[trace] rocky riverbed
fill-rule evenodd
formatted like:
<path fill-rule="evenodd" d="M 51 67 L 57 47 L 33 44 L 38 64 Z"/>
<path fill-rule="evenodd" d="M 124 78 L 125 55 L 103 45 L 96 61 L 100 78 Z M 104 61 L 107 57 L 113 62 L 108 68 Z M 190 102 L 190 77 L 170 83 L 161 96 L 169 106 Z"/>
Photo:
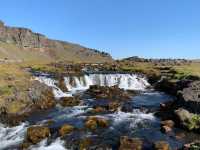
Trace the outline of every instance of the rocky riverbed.
<path fill-rule="evenodd" d="M 194 112 L 189 112 L 189 107 L 181 101 L 188 97 L 190 89 L 197 91 L 198 82 L 192 82 L 182 89 L 184 92 L 172 96 L 155 90 L 148 82 L 144 76 L 133 74 L 86 74 L 82 76 L 66 76 L 62 78 L 54 78 L 47 74 L 39 74 L 35 76 L 33 86 L 28 90 L 33 104 L 29 112 L 15 122 L 10 122 L 21 115 L 13 116 L 9 118 L 7 113 L 2 113 L 3 123 L 0 127 L 0 138 L 2 142 L 0 149 L 35 149 L 48 150 L 55 149 L 59 150 L 72 149 L 114 149 L 126 150 L 133 149 L 161 149 L 165 150 L 172 149 L 179 149 L 183 148 L 184 144 L 192 143 L 184 146 L 192 147 L 198 144 L 197 140 L 200 140 L 198 132 L 198 120 L 194 125 L 194 132 L 185 129 L 185 121 L 189 118 L 193 118 L 191 121 L 193 126 L 193 119 L 199 120 Z M 181 120 L 174 119 L 173 114 Z M 13 126 L 8 127 L 6 123 Z M 194 96 L 191 97 L 199 98 Z"/>

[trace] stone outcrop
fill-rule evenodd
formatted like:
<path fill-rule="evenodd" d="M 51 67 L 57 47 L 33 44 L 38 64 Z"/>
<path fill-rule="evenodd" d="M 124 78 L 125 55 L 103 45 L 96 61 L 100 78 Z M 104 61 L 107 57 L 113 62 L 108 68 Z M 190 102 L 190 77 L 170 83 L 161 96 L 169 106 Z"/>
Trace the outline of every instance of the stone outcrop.
<path fill-rule="evenodd" d="M 8 44 L 15 45 L 21 49 L 24 49 L 32 51 L 38 52 L 42 55 L 36 55 L 39 57 L 43 56 L 47 58 L 51 58 L 55 60 L 70 60 L 75 61 L 73 60 L 78 59 L 83 62 L 87 62 L 94 61 L 96 58 L 96 61 L 100 62 L 104 62 L 108 61 L 108 62 L 112 61 L 112 60 L 111 56 L 107 53 L 98 51 L 98 50 L 88 48 L 81 46 L 80 45 L 62 41 L 54 40 L 50 39 L 43 35 L 39 33 L 35 33 L 30 30 L 31 29 L 16 27 L 11 27 L 7 26 L 2 22 L 0 22 L 0 42 L 2 42 Z M 11 54 L 9 55 L 5 55 L 6 57 L 5 58 L 7 59 L 11 57 L 12 59 L 14 55 L 15 54 Z M 28 59 L 26 58 L 18 58 L 21 59 Z M 5 49 L 1 52 L 4 53 Z M 9 48 L 5 50 L 9 51 Z"/>
<path fill-rule="evenodd" d="M 98 99 L 102 99 L 117 100 L 126 100 L 130 99 L 128 92 L 124 90 L 119 88 L 118 86 L 108 87 L 104 87 L 96 85 L 92 86 L 89 87 L 91 88 L 87 90 L 87 94 L 88 93 L 94 97 Z"/>
<path fill-rule="evenodd" d="M 47 85 L 44 84 L 39 82 L 40 81 L 34 81 L 29 89 L 29 95 L 30 99 L 33 103 L 35 106 L 36 107 L 42 109 L 47 109 L 53 107 L 55 104 L 55 100 L 54 96 L 52 92 L 52 88 L 47 86 Z"/>
<path fill-rule="evenodd" d="M 16 88 L 13 94 L 7 98 L 5 98 L 3 106 L 1 106 L 0 111 L 0 121 L 7 124 L 11 125 L 11 126 L 19 124 L 21 121 L 25 121 L 25 120 L 32 112 L 37 110 L 38 111 L 42 110 L 49 109 L 55 106 L 55 99 L 52 90 L 52 88 L 44 84 L 34 80 L 30 82 L 28 87 L 24 88 L 24 90 Z"/>
<path fill-rule="evenodd" d="M 200 115 L 195 114 L 191 113 L 187 110 L 182 108 L 179 108 L 179 109 L 175 111 L 175 113 L 177 120 L 177 124 L 184 128 L 188 130 L 199 132 L 200 132 Z"/>
<path fill-rule="evenodd" d="M 195 81 L 191 83 L 190 83 L 187 88 L 185 88 L 181 91 L 179 92 L 179 96 L 180 104 L 182 105 L 189 110 L 194 113 L 200 113 L 200 81 Z"/>
<path fill-rule="evenodd" d="M 156 65 L 157 64 L 164 66 L 174 65 L 189 64 L 191 61 L 184 59 L 149 59 L 141 58 L 137 56 L 132 56 L 134 57 L 131 57 L 123 59 L 123 61 L 127 61 L 138 62 L 148 62 L 152 63 Z"/>

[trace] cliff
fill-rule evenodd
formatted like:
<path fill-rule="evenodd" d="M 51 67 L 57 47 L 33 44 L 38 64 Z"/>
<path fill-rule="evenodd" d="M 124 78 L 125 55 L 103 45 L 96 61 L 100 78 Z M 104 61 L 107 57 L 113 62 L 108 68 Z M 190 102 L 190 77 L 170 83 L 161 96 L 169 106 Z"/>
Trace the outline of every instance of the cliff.
<path fill-rule="evenodd" d="M 1 20 L 0 22 L 0 59 L 3 61 L 18 61 L 41 60 L 56 61 L 60 60 L 86 62 L 107 62 L 112 61 L 112 57 L 107 53 L 98 51 L 98 50 L 87 48 L 83 46 L 63 41 L 54 40 L 50 39 L 43 35 L 39 33 L 35 33 L 30 30 L 30 29 L 6 26 Z"/>

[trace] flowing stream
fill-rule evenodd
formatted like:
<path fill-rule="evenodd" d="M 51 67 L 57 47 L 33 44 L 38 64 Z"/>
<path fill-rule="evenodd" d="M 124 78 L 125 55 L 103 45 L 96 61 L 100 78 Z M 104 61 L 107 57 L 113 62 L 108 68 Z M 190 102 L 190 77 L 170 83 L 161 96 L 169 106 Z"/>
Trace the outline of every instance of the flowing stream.
<path fill-rule="evenodd" d="M 79 141 L 86 138 L 91 138 L 95 141 L 93 145 L 93 149 L 107 145 L 113 149 L 117 149 L 119 145 L 119 140 L 121 136 L 139 137 L 150 143 L 160 140 L 165 140 L 169 142 L 172 148 L 178 148 L 185 142 L 175 139 L 175 136 L 163 134 L 160 130 L 160 120 L 154 116 L 154 112 L 158 109 L 161 102 L 165 102 L 172 99 L 169 95 L 148 89 L 149 85 L 145 78 L 134 74 L 91 74 L 78 77 L 64 77 L 65 84 L 69 91 L 64 93 L 60 88 L 56 86 L 58 81 L 54 79 L 44 76 L 37 76 L 35 79 L 52 87 L 53 88 L 53 92 L 58 101 L 62 97 L 67 97 L 82 93 L 92 85 L 108 86 L 112 86 L 116 85 L 120 88 L 127 90 L 137 90 L 141 91 L 139 95 L 132 97 L 128 105 L 130 106 L 132 111 L 128 112 L 124 112 L 120 110 L 113 112 L 98 114 L 93 114 L 93 116 L 101 117 L 109 121 L 109 127 L 104 129 L 99 129 L 94 132 L 82 130 L 73 133 L 63 138 L 58 137 L 55 133 L 50 139 L 46 139 L 35 145 L 32 146 L 28 149 L 35 150 L 56 150 L 79 149 L 78 145 L 73 141 Z M 59 105 L 52 109 L 38 114 L 34 114 L 29 117 L 28 121 L 18 126 L 10 128 L 0 124 L 0 150 L 11 150 L 18 149 L 19 144 L 23 141 L 25 136 L 27 127 L 31 125 L 40 125 L 44 124 L 49 120 L 53 120 L 55 123 L 49 128 L 54 129 L 58 129 L 61 125 L 65 123 L 73 125 L 78 129 L 84 128 L 84 119 L 91 114 L 89 113 L 91 109 L 97 102 L 94 98 L 82 97 L 83 105 L 71 107 L 63 107 Z M 141 109 L 152 110 L 154 111 L 144 111 Z M 104 101 L 97 101 L 102 102 Z"/>

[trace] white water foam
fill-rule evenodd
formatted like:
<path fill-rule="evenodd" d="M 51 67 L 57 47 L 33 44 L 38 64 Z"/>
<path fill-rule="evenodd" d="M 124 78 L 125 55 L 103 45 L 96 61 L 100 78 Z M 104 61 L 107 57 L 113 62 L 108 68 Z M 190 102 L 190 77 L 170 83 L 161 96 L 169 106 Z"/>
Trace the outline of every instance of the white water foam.
<path fill-rule="evenodd" d="M 61 90 L 61 89 L 56 86 L 57 81 L 50 78 L 48 78 L 44 76 L 39 76 L 41 77 L 36 77 L 35 80 L 39 80 L 38 81 L 47 85 L 48 85 L 48 86 L 53 88 L 53 91 L 55 98 L 60 99 L 58 98 L 65 97 L 72 97 L 72 94 L 70 93 L 66 93 Z"/>
<path fill-rule="evenodd" d="M 23 141 L 27 127 L 27 124 L 26 123 L 22 123 L 21 125 L 13 127 L 6 127 L 5 125 L 1 124 L 0 125 L 0 148 L 1 150 L 11 148 L 9 147 L 14 146 L 19 144 Z"/>
<path fill-rule="evenodd" d="M 56 86 L 57 81 L 53 79 L 45 77 L 45 76 L 36 77 L 35 79 L 53 88 L 53 92 L 56 98 L 65 97 L 71 97 L 73 93 L 75 93 L 78 91 L 83 91 L 89 89 L 90 85 L 110 86 L 108 87 L 115 86 L 115 85 L 122 89 L 129 90 L 144 90 L 150 85 L 145 78 L 134 74 L 88 74 L 90 75 L 85 75 L 78 77 L 77 76 L 71 77 L 66 77 L 64 78 L 65 84 L 69 92 L 63 92 L 60 88 Z"/>
<path fill-rule="evenodd" d="M 125 112 L 119 111 L 115 113 L 111 114 L 108 114 L 107 117 L 112 120 L 114 126 L 124 122 L 130 122 L 130 127 L 133 128 L 137 126 L 137 124 L 145 120 L 151 121 L 155 121 L 156 119 L 153 114 L 154 113 L 144 113 L 139 110 L 135 109 L 134 111 L 129 113 L 130 112 Z"/>
<path fill-rule="evenodd" d="M 47 139 L 46 139 L 42 141 L 38 144 L 30 147 L 29 149 L 32 150 L 67 150 L 64 146 L 64 141 L 63 141 L 59 138 L 57 139 L 52 143 L 49 145 L 47 143 Z"/>
<path fill-rule="evenodd" d="M 90 85 L 96 85 L 105 86 L 109 86 L 109 87 L 117 85 L 119 88 L 127 90 L 144 90 L 149 84 L 146 79 L 137 75 L 133 74 L 88 74 L 90 75 L 86 75 L 79 77 L 65 77 L 65 83 L 67 88 L 72 91 L 75 90 L 88 89 Z M 70 84 L 73 83 L 74 83 L 74 85 Z"/>

